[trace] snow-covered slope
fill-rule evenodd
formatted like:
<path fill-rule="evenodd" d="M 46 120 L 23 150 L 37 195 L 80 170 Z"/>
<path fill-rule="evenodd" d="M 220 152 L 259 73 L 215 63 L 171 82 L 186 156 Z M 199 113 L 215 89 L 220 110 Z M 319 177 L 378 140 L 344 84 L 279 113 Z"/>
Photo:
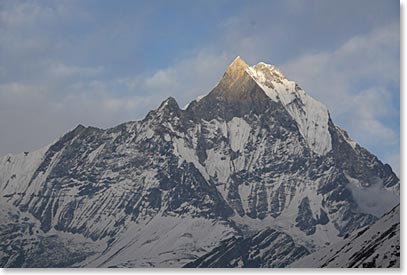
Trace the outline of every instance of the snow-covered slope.
<path fill-rule="evenodd" d="M 329 152 L 332 148 L 331 144 L 332 140 L 329 131 L 329 112 L 325 106 L 307 94 L 294 82 L 289 80 L 274 66 L 262 62 L 254 66 L 247 68 L 247 72 L 252 76 L 270 98 L 277 102 L 281 102 L 297 124 L 300 132 L 313 152 L 323 155 Z"/>
<path fill-rule="evenodd" d="M 347 267 L 351 268 L 370 267 L 387 267 L 400 268 L 400 206 L 398 205 L 372 225 L 356 232 L 345 239 L 328 247 L 303 258 L 291 265 L 291 267 L 320 267 L 343 268 Z"/>
<path fill-rule="evenodd" d="M 153 219 L 141 224 L 131 224 L 119 237 L 109 244 L 109 248 L 96 257 L 89 258 L 78 266 L 95 267 L 152 267 L 156 266 L 163 267 L 178 267 L 196 259 L 206 253 L 219 243 L 219 240 L 227 239 L 238 233 L 227 222 L 217 221 L 202 218 L 174 217 L 164 217 L 157 215 Z"/>
<path fill-rule="evenodd" d="M 273 66 L 261 63 L 250 68 L 241 58 L 237 58 L 227 69 L 220 81 L 210 93 L 181 110 L 174 98 L 169 98 L 142 120 L 125 123 L 107 130 L 79 125 L 52 144 L 38 151 L 0 158 L 0 185 L 1 201 L 31 215 L 45 235 L 55 232 L 79 235 L 102 247 L 85 260 L 76 262 L 75 266 L 182 266 L 207 254 L 228 238 L 248 238 L 267 228 L 286 234 L 295 244 L 291 248 L 302 246 L 311 252 L 341 240 L 345 236 L 376 221 L 382 211 L 388 211 L 399 202 L 399 180 L 389 166 L 350 139 L 345 131 L 334 125 L 325 107 L 307 95 L 298 85 L 288 80 Z"/>

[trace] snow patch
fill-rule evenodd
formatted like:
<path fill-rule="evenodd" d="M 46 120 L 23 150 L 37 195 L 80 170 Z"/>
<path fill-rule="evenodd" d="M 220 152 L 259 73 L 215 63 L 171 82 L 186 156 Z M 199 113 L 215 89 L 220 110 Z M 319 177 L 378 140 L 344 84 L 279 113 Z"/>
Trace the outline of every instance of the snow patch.
<path fill-rule="evenodd" d="M 28 152 L 22 153 L 15 155 L 9 154 L 1 158 L 0 159 L 0 189 L 2 190 L 2 194 L 7 194 L 14 193 L 23 192 L 26 187 L 31 179 L 35 171 L 39 166 L 43 160 L 45 154 L 50 146 L 46 146 L 42 148 L 33 152 Z"/>
<path fill-rule="evenodd" d="M 89 154 L 88 156 L 88 160 L 89 162 L 93 162 L 94 160 L 99 154 L 103 149 L 105 145 L 106 144 L 103 144 L 101 145 L 96 149 Z"/>
<path fill-rule="evenodd" d="M 203 177 L 208 181 L 209 177 L 204 167 L 199 163 L 197 155 L 195 150 L 187 146 L 182 138 L 174 138 L 173 141 L 174 150 L 174 154 L 179 156 L 181 162 L 184 160 L 188 162 L 193 163 L 195 167 L 199 170 Z"/>
<path fill-rule="evenodd" d="M 235 152 L 243 152 L 244 150 L 245 145 L 249 137 L 251 128 L 249 124 L 243 119 L 238 117 L 234 117 L 232 120 L 227 123 L 228 129 L 228 134 L 231 146 L 231 149 Z"/>

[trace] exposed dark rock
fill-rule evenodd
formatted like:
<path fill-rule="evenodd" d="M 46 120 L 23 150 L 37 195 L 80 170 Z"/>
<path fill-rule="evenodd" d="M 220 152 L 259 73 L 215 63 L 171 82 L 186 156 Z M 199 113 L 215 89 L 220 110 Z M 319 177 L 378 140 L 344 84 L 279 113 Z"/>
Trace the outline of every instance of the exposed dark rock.
<path fill-rule="evenodd" d="M 296 245 L 290 236 L 284 233 L 268 228 L 259 232 L 248 238 L 237 238 L 233 237 L 227 240 L 221 242 L 221 244 L 205 255 L 194 261 L 183 266 L 187 268 L 197 267 L 204 268 L 231 268 L 235 267 L 252 268 L 268 267 L 269 268 L 282 268 L 310 253 L 306 248 Z"/>
<path fill-rule="evenodd" d="M 308 197 L 305 197 L 301 202 L 299 206 L 298 207 L 298 212 L 295 222 L 296 220 L 296 227 L 297 227 L 308 235 L 311 235 L 315 233 L 316 229 L 317 221 L 314 217 L 311 209 L 310 206 Z"/>

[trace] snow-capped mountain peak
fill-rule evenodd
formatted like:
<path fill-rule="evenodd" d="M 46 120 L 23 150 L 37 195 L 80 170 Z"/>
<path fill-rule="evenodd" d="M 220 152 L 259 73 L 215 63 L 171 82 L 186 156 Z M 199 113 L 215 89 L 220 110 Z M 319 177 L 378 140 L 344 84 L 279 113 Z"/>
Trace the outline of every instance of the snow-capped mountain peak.
<path fill-rule="evenodd" d="M 285 80 L 287 79 L 281 71 L 275 66 L 271 64 L 268 64 L 263 62 L 259 62 L 259 63 L 251 67 L 253 69 L 257 72 L 263 72 L 264 75 L 268 75 L 269 79 L 271 77 L 277 80 L 277 79 L 281 80 Z"/>
<path fill-rule="evenodd" d="M 281 71 L 275 66 L 261 62 L 253 66 L 249 66 L 239 55 L 228 67 L 223 76 L 211 93 L 194 101 L 196 103 L 206 98 L 210 103 L 207 107 L 216 106 L 213 102 L 214 97 L 222 102 L 222 108 L 226 107 L 224 101 L 234 104 L 235 106 L 238 101 L 241 114 L 251 112 L 255 112 L 259 113 L 267 109 L 267 98 L 283 106 L 296 123 L 299 130 L 312 152 L 318 155 L 325 155 L 332 149 L 331 138 L 329 131 L 329 126 L 330 116 L 327 108 L 321 103 L 310 96 L 294 82 L 287 79 Z"/>
<path fill-rule="evenodd" d="M 239 68 L 242 70 L 246 70 L 245 69 L 250 66 L 239 56 L 237 56 L 230 64 L 226 70 L 225 72 L 228 72 L 230 70 L 235 70 Z"/>
<path fill-rule="evenodd" d="M 328 125 L 330 118 L 329 112 L 325 106 L 310 96 L 294 82 L 287 79 L 279 69 L 275 66 L 261 62 L 253 66 L 249 66 L 239 55 L 229 66 L 213 92 L 229 101 L 249 101 L 250 106 L 256 105 L 258 110 L 259 101 L 266 101 L 261 95 L 265 95 L 272 100 L 283 105 L 286 110 L 295 121 L 301 134 L 312 151 L 319 155 L 323 155 L 327 153 L 332 149 L 331 138 Z M 256 89 L 255 85 L 261 89 Z"/>
<path fill-rule="evenodd" d="M 330 118 L 328 110 L 324 105 L 310 96 L 294 82 L 288 80 L 278 68 L 272 65 L 261 62 L 256 65 L 248 68 L 247 71 L 256 81 L 262 88 L 269 98 L 277 102 L 281 102 L 296 122 L 299 129 L 302 135 L 313 152 L 319 155 L 323 155 L 327 153 L 332 149 L 331 138 L 328 125 Z"/>
<path fill-rule="evenodd" d="M 54 143 L 38 151 L 0 158 L 0 207 L 7 222 L 6 226 L 0 225 L 0 239 L 5 245 L 0 245 L 0 266 L 37 266 L 29 260 L 41 258 L 42 244 L 37 242 L 38 238 L 67 234 L 78 236 L 97 244 L 103 251 L 93 250 L 93 257 L 80 253 L 85 262 L 73 261 L 77 266 L 124 266 L 131 267 L 154 266 L 182 266 L 200 258 L 209 263 L 214 255 L 233 266 L 285 266 L 291 261 L 324 246 L 374 222 L 377 218 L 369 205 L 372 200 L 381 201 L 380 208 L 392 207 L 399 202 L 384 194 L 398 194 L 400 182 L 389 166 L 384 164 L 362 147 L 353 143 L 330 119 L 326 107 L 308 95 L 293 82 L 288 80 L 275 66 L 262 63 L 250 67 L 239 57 L 232 62 L 219 82 L 206 97 L 193 101 L 184 109 L 180 109 L 174 98 L 168 98 L 157 109 L 150 111 L 144 119 L 127 122 L 107 130 L 80 126 L 68 132 Z M 16 212 L 30 213 L 41 234 L 23 235 L 15 242 L 14 235 L 10 235 L 22 222 L 7 223 Z M 20 245 L 30 238 L 34 250 Z M 223 255 L 224 247 L 227 251 L 245 254 Z M 67 255 L 63 246 L 58 251 Z"/>

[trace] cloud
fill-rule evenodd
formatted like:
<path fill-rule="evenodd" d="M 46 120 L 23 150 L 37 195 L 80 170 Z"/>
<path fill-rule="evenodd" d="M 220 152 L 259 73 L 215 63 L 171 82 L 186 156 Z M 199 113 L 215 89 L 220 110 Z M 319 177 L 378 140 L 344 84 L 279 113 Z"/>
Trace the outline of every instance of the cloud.
<path fill-rule="evenodd" d="M 42 85 L 32 85 L 13 83 L 0 85 L 0 127 L 2 135 L 0 141 L 1 155 L 11 152 L 15 153 L 23 151 L 30 151 L 45 145 L 56 139 L 68 130 L 80 123 L 100 127 L 110 127 L 129 120 L 139 118 L 137 110 L 144 110 L 145 106 L 150 106 L 158 103 L 157 98 L 140 96 L 122 97 L 112 96 L 105 83 L 95 81 L 77 86 L 81 91 L 66 93 L 55 98 L 51 98 L 53 92 L 49 87 Z"/>
<path fill-rule="evenodd" d="M 204 49 L 194 54 L 179 60 L 172 65 L 158 70 L 149 75 L 147 74 L 138 75 L 131 77 L 120 79 L 119 82 L 126 85 L 129 90 L 139 94 L 143 94 L 147 97 L 153 94 L 165 98 L 171 96 L 175 97 L 181 105 L 188 103 L 199 95 L 206 94 L 216 85 L 218 79 L 220 79 L 225 69 L 234 57 L 230 54 L 225 53 L 215 54 Z"/>
<path fill-rule="evenodd" d="M 241 56 L 250 63 L 262 61 L 278 64 L 283 64 L 294 57 L 311 53 L 315 54 L 336 48 L 353 37 L 365 34 L 373 30 L 392 23 L 399 23 L 399 4 L 378 0 L 361 0 L 357 1 L 347 0 L 340 1 L 330 0 L 310 0 L 305 2 L 297 0 L 277 1 L 272 2 L 259 0 L 255 5 L 247 1 L 241 12 L 227 18 L 220 24 L 221 32 L 218 44 L 228 51 Z"/>
<path fill-rule="evenodd" d="M 100 67 L 82 67 L 69 65 L 62 63 L 58 63 L 54 64 L 50 64 L 49 68 L 49 73 L 50 75 L 58 78 L 79 77 L 94 77 L 98 75 L 103 71 L 103 67 L 99 66 Z"/>
<path fill-rule="evenodd" d="M 387 190 L 383 187 L 383 183 L 381 179 L 378 178 L 374 179 L 370 179 L 371 185 L 368 187 L 363 187 L 356 179 L 351 179 L 351 183 L 346 186 L 352 193 L 354 199 L 363 213 L 367 213 L 379 217 L 388 212 L 400 202 L 400 198 L 399 194 Z"/>
<path fill-rule="evenodd" d="M 53 16 L 53 11 L 51 8 L 43 6 L 28 2 L 21 2 L 17 5 L 13 5 L 10 1 L 6 1 L 2 3 L 2 8 L 0 11 L 0 22 L 3 26 L 6 25 L 9 27 L 15 27 L 28 24 L 31 24 L 40 18 L 43 18 Z"/>
<path fill-rule="evenodd" d="M 391 92 L 382 87 L 372 88 L 363 91 L 359 94 L 353 97 L 350 106 L 354 108 L 353 113 L 350 118 L 348 118 L 352 130 L 363 131 L 364 139 L 374 137 L 375 141 L 371 141 L 367 144 L 376 143 L 387 142 L 391 144 L 397 143 L 398 139 L 398 135 L 395 130 L 385 124 L 382 119 L 387 116 L 397 116 L 398 114 L 394 114 L 391 102 Z"/>

